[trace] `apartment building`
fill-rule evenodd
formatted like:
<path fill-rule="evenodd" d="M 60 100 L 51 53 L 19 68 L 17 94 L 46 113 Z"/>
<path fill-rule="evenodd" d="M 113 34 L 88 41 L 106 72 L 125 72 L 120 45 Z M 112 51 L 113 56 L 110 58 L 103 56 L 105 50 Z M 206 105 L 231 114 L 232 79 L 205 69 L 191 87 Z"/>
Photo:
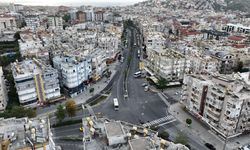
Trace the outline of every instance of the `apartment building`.
<path fill-rule="evenodd" d="M 33 15 L 28 15 L 30 16 L 25 16 L 25 20 L 26 24 L 27 27 L 33 30 L 36 30 L 39 26 L 40 28 L 41 23 L 40 25 L 40 21 L 39 16 Z"/>
<path fill-rule="evenodd" d="M 89 58 L 85 58 L 72 56 L 68 56 L 64 55 L 66 56 L 57 56 L 53 58 L 53 63 L 54 67 L 58 70 L 60 78 L 61 84 L 65 91 L 69 96 L 73 97 L 81 93 L 86 89 L 86 85 L 87 81 L 91 78 L 92 70 L 91 59 Z"/>
<path fill-rule="evenodd" d="M 11 16 L 1 15 L 0 16 L 0 31 L 9 30 L 13 30 L 17 28 L 16 18 Z"/>
<path fill-rule="evenodd" d="M 218 69 L 219 73 L 224 74 L 232 74 L 234 70 L 237 65 L 237 59 L 232 53 L 225 51 L 219 51 L 221 52 L 216 52 L 211 56 L 214 58 L 218 60 Z"/>
<path fill-rule="evenodd" d="M 102 11 L 95 11 L 94 14 L 95 21 L 103 21 L 103 16 L 104 12 Z"/>
<path fill-rule="evenodd" d="M 236 136 L 242 133 L 250 130 L 250 118 L 249 114 L 250 102 L 250 73 L 246 73 L 242 74 L 224 75 L 216 74 L 212 76 L 194 75 L 186 75 L 184 81 L 182 97 L 182 101 L 188 110 L 193 113 L 196 117 L 200 119 L 207 124 L 215 131 L 225 137 L 227 136 L 229 137 Z"/>
<path fill-rule="evenodd" d="M 83 23 L 86 22 L 87 18 L 86 20 L 86 13 L 82 11 L 77 11 L 76 13 L 76 17 L 79 23 Z"/>
<path fill-rule="evenodd" d="M 197 56 L 192 55 L 188 55 L 187 58 L 189 59 L 190 63 L 190 72 L 195 73 L 209 73 L 207 74 L 218 72 L 219 68 L 218 65 L 219 67 L 219 61 L 217 59 L 213 58 L 210 56 L 209 55 L 205 56 L 201 56 L 195 55 Z"/>
<path fill-rule="evenodd" d="M 50 28 L 54 28 L 63 29 L 63 21 L 62 17 L 56 16 L 48 16 L 48 24 Z"/>
<path fill-rule="evenodd" d="M 152 50 L 148 50 L 147 53 L 148 57 L 146 61 L 145 66 L 150 70 L 157 76 L 163 77 L 169 81 L 180 81 L 183 79 L 184 75 L 184 73 L 189 71 L 190 65 L 190 61 L 187 59 L 186 59 L 184 55 L 174 50 L 168 49 L 163 49 L 162 51 L 154 50 L 156 49 Z"/>
<path fill-rule="evenodd" d="M 7 106 L 8 98 L 6 87 L 4 78 L 3 73 L 2 67 L 0 65 L 0 112 L 5 110 L 6 106 Z"/>
<path fill-rule="evenodd" d="M 10 118 L 4 119 L 5 118 L 0 118 L 0 149 L 3 150 L 22 150 L 27 149 L 48 150 L 57 150 L 55 149 L 59 147 L 56 147 L 52 137 L 52 133 L 50 127 L 49 119 L 45 117 L 39 118 L 30 119 L 26 117 L 22 118 L 18 118 L 12 117 L 14 118 Z M 32 141 L 32 146 L 31 144 Z"/>
<path fill-rule="evenodd" d="M 236 32 L 240 33 L 249 34 L 250 32 L 250 26 L 245 26 L 241 24 L 234 24 L 230 23 L 225 26 L 221 28 L 223 29 L 221 30 L 225 30 L 227 32 Z"/>
<path fill-rule="evenodd" d="M 19 100 L 20 104 L 26 107 L 36 107 L 37 105 L 41 105 L 61 96 L 57 70 L 48 65 L 44 64 L 40 61 L 35 59 L 31 60 L 25 60 L 21 62 L 18 62 L 12 63 L 12 71 Z"/>

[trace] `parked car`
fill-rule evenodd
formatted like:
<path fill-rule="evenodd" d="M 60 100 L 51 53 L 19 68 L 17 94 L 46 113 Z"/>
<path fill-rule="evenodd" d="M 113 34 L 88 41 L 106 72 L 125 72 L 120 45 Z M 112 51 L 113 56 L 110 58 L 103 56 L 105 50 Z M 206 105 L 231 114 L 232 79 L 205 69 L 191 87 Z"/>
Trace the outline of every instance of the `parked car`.
<path fill-rule="evenodd" d="M 148 86 L 148 83 L 144 83 L 143 82 L 142 87 Z"/>
<path fill-rule="evenodd" d="M 209 143 L 205 143 L 205 145 L 208 149 L 212 150 L 216 150 L 216 149 L 213 145 Z"/>

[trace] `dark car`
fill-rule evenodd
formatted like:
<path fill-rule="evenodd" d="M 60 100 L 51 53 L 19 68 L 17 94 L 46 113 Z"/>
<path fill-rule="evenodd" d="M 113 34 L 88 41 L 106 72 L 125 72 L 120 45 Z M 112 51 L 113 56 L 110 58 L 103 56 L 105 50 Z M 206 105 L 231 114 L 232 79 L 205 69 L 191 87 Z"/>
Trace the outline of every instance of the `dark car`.
<path fill-rule="evenodd" d="M 216 150 L 216 149 L 213 145 L 209 143 L 205 143 L 205 145 L 208 149 L 212 150 Z"/>

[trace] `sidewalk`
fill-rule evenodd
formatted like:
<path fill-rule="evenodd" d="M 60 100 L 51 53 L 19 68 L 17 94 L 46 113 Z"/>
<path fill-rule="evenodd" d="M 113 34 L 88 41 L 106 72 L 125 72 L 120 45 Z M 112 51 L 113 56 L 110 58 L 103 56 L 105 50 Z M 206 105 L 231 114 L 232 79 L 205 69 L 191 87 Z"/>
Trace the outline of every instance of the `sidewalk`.
<path fill-rule="evenodd" d="M 117 61 L 112 64 L 110 64 L 109 69 L 111 71 L 111 75 L 109 79 L 108 79 L 105 77 L 96 82 L 96 83 L 89 86 L 88 86 L 86 90 L 75 97 L 71 98 L 74 99 L 77 105 L 85 103 L 88 99 L 101 92 L 109 83 L 112 79 L 116 73 L 117 72 L 116 67 L 120 64 Z M 46 107 L 37 108 L 37 117 L 46 115 L 50 113 L 54 113 L 56 110 L 57 106 L 61 104 L 64 105 L 66 101 L 64 101 L 60 103 L 56 103 L 55 105 L 46 106 Z M 89 92 L 89 90 L 90 88 L 94 88 L 94 92 L 92 93 Z"/>
<path fill-rule="evenodd" d="M 183 108 L 182 104 L 178 103 L 171 105 L 169 109 L 169 112 L 178 119 L 181 123 L 180 125 L 186 132 L 191 134 L 198 138 L 196 139 L 204 141 L 204 143 L 210 143 L 214 145 L 216 149 L 221 150 L 223 149 L 224 144 L 224 140 L 223 140 L 214 134 L 216 133 L 213 132 L 201 122 L 200 122 L 190 114 L 187 112 L 183 110 Z M 226 150 L 233 150 L 237 149 L 240 145 L 244 145 L 250 142 L 249 137 L 249 135 L 244 136 L 238 137 L 234 139 L 230 139 L 227 143 Z M 186 119 L 188 118 L 192 119 L 192 123 L 190 127 L 186 126 Z M 239 142 L 240 142 L 240 144 L 236 144 Z"/>
<path fill-rule="evenodd" d="M 117 71 L 115 69 L 118 64 L 118 62 L 116 62 L 114 63 L 109 66 L 109 70 L 111 71 L 111 75 L 109 79 L 108 79 L 105 77 L 102 78 L 94 84 L 90 85 L 88 85 L 87 89 L 82 93 L 81 93 L 75 97 L 71 98 L 75 100 L 76 104 L 80 104 L 85 103 L 88 99 L 101 92 L 108 84 L 114 76 L 115 75 Z M 94 88 L 94 92 L 92 93 L 88 92 L 90 91 L 88 90 L 92 88 Z"/>

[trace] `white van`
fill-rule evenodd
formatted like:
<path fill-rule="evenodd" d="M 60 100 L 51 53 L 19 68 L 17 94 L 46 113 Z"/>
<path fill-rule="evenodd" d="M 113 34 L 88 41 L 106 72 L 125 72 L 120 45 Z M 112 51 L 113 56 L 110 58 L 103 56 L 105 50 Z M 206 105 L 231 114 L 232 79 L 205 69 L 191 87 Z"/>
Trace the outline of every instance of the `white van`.
<path fill-rule="evenodd" d="M 134 73 L 134 77 L 136 78 L 141 76 L 141 71 L 137 71 L 139 72 Z"/>
<path fill-rule="evenodd" d="M 114 108 L 117 112 L 119 109 L 119 105 L 118 100 L 119 99 L 115 98 L 113 100 L 114 106 Z"/>

